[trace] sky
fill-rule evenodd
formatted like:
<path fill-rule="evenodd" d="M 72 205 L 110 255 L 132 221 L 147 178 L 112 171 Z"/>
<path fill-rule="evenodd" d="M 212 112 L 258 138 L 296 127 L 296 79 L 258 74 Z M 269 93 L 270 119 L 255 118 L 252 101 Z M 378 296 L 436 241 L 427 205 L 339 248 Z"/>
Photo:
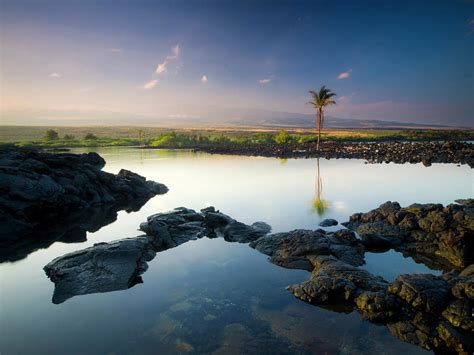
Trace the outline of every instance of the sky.
<path fill-rule="evenodd" d="M 312 113 L 307 91 L 325 85 L 337 94 L 337 105 L 328 109 L 328 115 L 344 118 L 389 120 L 408 122 L 474 126 L 474 2 L 466 0 L 394 1 L 337 1 L 221 1 L 178 0 L 174 1 L 116 0 L 0 0 L 0 123 L 30 123 L 37 119 L 77 118 L 110 119 L 114 117 L 130 117 L 130 125 L 137 116 L 155 119 L 203 118 L 215 107 L 234 109 L 238 108 L 301 113 Z"/>

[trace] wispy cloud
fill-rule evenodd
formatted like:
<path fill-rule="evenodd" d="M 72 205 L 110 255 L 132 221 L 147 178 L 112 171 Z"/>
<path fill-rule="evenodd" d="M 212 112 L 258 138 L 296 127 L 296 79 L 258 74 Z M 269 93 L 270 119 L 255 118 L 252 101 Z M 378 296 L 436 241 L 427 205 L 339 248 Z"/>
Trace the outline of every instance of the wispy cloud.
<path fill-rule="evenodd" d="M 204 83 L 208 83 L 208 79 L 207 75 L 203 75 L 201 78 L 201 82 Z"/>
<path fill-rule="evenodd" d="M 174 59 L 179 57 L 181 50 L 179 44 L 178 44 L 171 49 L 172 54 L 173 55 L 168 58 L 170 59 Z"/>
<path fill-rule="evenodd" d="M 49 76 L 49 77 L 54 78 L 59 78 L 62 76 L 58 73 L 54 72 L 55 73 L 51 73 Z"/>
<path fill-rule="evenodd" d="M 156 74 L 161 74 L 167 71 L 167 67 L 170 63 L 178 58 L 179 58 L 181 51 L 179 44 L 178 44 L 171 48 L 171 54 L 167 56 L 163 62 L 157 65 L 157 67 L 155 71 Z"/>
<path fill-rule="evenodd" d="M 338 75 L 337 79 L 342 80 L 340 79 L 345 79 L 349 78 L 350 74 L 351 76 L 352 70 L 353 69 L 349 69 L 348 71 L 343 72 Z"/>
<path fill-rule="evenodd" d="M 270 78 L 263 78 L 265 79 L 260 79 L 259 82 L 261 85 L 265 85 L 271 82 L 273 80 Z"/>
<path fill-rule="evenodd" d="M 142 87 L 144 90 L 148 90 L 152 89 L 157 85 L 158 81 L 159 80 L 152 80 L 148 82 L 143 85 Z"/>
<path fill-rule="evenodd" d="M 474 32 L 474 19 L 468 19 L 467 22 L 468 31 L 467 34 L 469 36 L 473 34 Z"/>
<path fill-rule="evenodd" d="M 168 63 L 166 60 L 162 63 L 158 64 L 156 69 L 155 72 L 156 74 L 160 74 L 166 71 L 166 67 Z"/>
<path fill-rule="evenodd" d="M 123 51 L 123 49 L 121 48 L 111 48 L 110 47 L 109 52 L 116 53 L 122 53 Z"/>

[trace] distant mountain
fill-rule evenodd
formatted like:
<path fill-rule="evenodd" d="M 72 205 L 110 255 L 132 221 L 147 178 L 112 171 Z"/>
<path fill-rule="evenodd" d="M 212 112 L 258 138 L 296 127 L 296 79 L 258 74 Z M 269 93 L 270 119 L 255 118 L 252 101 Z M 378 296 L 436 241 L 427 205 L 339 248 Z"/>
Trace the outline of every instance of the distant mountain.
<path fill-rule="evenodd" d="M 234 127 L 290 128 L 311 128 L 315 126 L 315 115 L 307 114 L 265 110 L 260 109 L 228 108 L 216 106 L 198 106 L 184 105 L 178 114 L 171 114 L 158 116 L 108 111 L 65 111 L 57 110 L 2 112 L 0 119 L 0 125 L 31 125 L 54 126 L 97 126 L 102 125 L 149 126 L 203 128 Z M 404 122 L 340 118 L 327 116 L 325 120 L 325 128 L 340 129 L 364 129 L 431 128 L 455 128 L 450 126 Z"/>

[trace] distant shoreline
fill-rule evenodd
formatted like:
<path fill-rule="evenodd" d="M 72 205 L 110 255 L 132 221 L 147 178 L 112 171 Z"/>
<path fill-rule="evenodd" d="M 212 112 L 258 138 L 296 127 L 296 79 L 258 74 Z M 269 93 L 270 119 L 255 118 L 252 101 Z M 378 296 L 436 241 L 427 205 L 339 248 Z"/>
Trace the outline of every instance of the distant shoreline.
<path fill-rule="evenodd" d="M 436 163 L 466 164 L 474 168 L 474 144 L 459 142 L 431 142 L 323 142 L 319 152 L 313 143 L 291 144 L 265 144 L 213 146 L 199 148 L 194 150 L 214 154 L 257 156 L 283 158 L 292 158 L 363 159 L 371 163 L 422 163 L 426 166 Z"/>

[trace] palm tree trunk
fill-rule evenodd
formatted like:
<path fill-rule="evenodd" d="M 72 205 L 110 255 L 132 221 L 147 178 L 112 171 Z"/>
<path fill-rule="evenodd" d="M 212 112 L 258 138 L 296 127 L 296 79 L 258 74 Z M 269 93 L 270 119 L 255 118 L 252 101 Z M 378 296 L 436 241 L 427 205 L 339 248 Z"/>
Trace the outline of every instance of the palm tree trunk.
<path fill-rule="evenodd" d="M 317 150 L 319 151 L 320 146 L 321 130 L 321 110 L 319 110 L 317 114 L 317 127 L 318 131 L 317 144 Z"/>

